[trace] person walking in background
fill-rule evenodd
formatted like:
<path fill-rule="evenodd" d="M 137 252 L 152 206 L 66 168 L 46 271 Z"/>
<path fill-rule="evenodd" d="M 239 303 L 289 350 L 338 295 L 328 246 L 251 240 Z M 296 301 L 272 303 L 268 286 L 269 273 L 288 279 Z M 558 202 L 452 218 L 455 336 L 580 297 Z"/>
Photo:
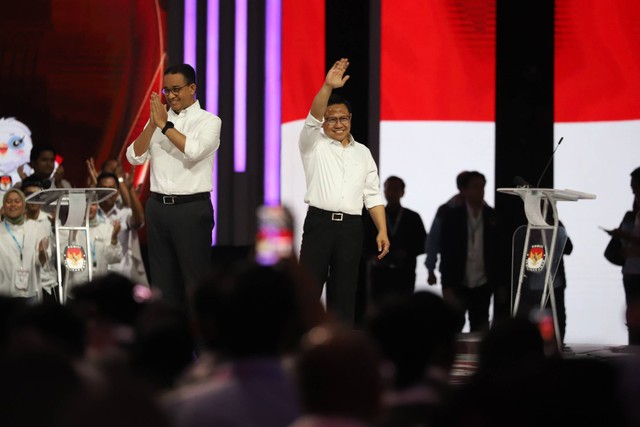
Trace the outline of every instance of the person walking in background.
<path fill-rule="evenodd" d="M 189 64 L 178 64 L 165 69 L 163 94 L 169 107 L 168 111 L 161 101 L 161 96 L 153 91 L 150 98 L 150 118 L 141 134 L 127 149 L 127 159 L 133 165 L 139 165 L 150 159 L 150 196 L 146 206 L 147 232 L 152 285 L 161 291 L 165 299 L 179 303 L 185 303 L 198 279 L 205 274 L 210 264 L 212 232 L 214 226 L 213 209 L 210 198 L 213 185 L 212 179 L 214 155 L 220 144 L 221 119 L 202 109 L 196 98 L 196 72 Z"/>
<path fill-rule="evenodd" d="M 631 187 L 634 197 L 632 210 L 626 213 L 620 226 L 614 230 L 606 231 L 613 237 L 621 240 L 620 245 L 623 262 L 622 268 L 625 297 L 627 308 L 627 325 L 629 333 L 629 345 L 640 345 L 640 167 L 631 172 Z"/>
<path fill-rule="evenodd" d="M 367 208 L 378 231 L 376 242 L 380 260 L 388 254 L 390 243 L 388 238 L 383 200 L 380 192 L 377 166 L 368 148 L 357 142 L 350 133 L 352 114 L 350 104 L 343 98 L 332 93 L 334 89 L 342 88 L 350 77 L 344 75 L 349 63 L 345 57 L 334 63 L 313 101 L 299 139 L 299 146 L 304 168 L 307 187 L 305 201 L 309 206 L 303 228 L 300 262 L 308 268 L 318 281 L 319 286 L 318 299 L 327 278 L 327 307 L 335 312 L 346 324 L 353 325 L 355 315 L 355 299 L 363 235 L 362 211 L 363 205 Z"/>
<path fill-rule="evenodd" d="M 465 203 L 448 211 L 443 218 L 441 242 L 441 265 L 443 298 L 460 311 L 460 331 L 465 324 L 465 312 L 469 313 L 470 331 L 486 331 L 489 327 L 489 309 L 496 273 L 496 250 L 497 228 L 495 211 L 484 202 L 485 176 L 479 172 L 473 171 L 464 176 L 461 187 Z"/>
<path fill-rule="evenodd" d="M 462 171 L 457 175 L 456 184 L 459 192 L 439 207 L 428 234 L 426 245 L 426 255 L 425 263 L 428 273 L 427 283 L 434 286 L 437 282 L 437 278 L 435 272 L 438 256 L 441 250 L 441 237 L 442 220 L 447 211 L 454 207 L 460 206 L 464 204 L 464 199 L 462 193 L 462 184 L 469 171 Z"/>
<path fill-rule="evenodd" d="M 384 182 L 384 195 L 387 202 L 385 209 L 389 238 L 394 249 L 385 258 L 378 260 L 376 256 L 371 257 L 369 264 L 369 289 L 372 300 L 378 302 L 388 297 L 413 294 L 415 288 L 416 274 L 416 257 L 424 252 L 427 234 L 420 215 L 416 212 L 402 206 L 401 200 L 405 193 L 405 182 L 397 176 L 391 176 Z M 366 236 L 372 234 L 375 230 L 371 221 L 365 221 Z M 367 239 L 368 242 L 374 239 Z"/>

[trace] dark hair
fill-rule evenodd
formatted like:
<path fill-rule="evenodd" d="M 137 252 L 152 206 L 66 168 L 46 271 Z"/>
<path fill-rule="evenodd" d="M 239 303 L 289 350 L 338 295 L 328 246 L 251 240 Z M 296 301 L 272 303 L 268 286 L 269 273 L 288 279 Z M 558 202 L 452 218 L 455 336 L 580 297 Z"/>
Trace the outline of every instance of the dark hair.
<path fill-rule="evenodd" d="M 351 105 L 347 99 L 341 95 L 340 94 L 332 93 L 329 98 L 327 105 L 327 107 L 332 106 L 330 105 L 344 104 L 351 115 L 352 111 Z"/>
<path fill-rule="evenodd" d="M 55 148 L 51 145 L 39 145 L 37 146 L 33 146 L 30 153 L 30 163 L 34 163 L 40 156 L 43 152 L 49 151 L 53 152 L 55 158 L 56 152 Z"/>
<path fill-rule="evenodd" d="M 456 183 L 458 190 L 460 190 L 464 188 L 464 184 L 466 177 L 469 173 L 469 171 L 466 171 L 466 170 L 459 173 L 456 178 Z"/>
<path fill-rule="evenodd" d="M 97 177 L 96 181 L 99 182 L 104 179 L 107 178 L 113 178 L 117 185 L 118 183 L 118 178 L 114 173 L 108 172 L 101 172 Z"/>
<path fill-rule="evenodd" d="M 196 73 L 194 69 L 191 65 L 187 64 L 177 64 L 169 67 L 165 70 L 164 75 L 173 74 L 182 74 L 184 77 L 187 85 L 191 84 L 196 83 Z"/>
<path fill-rule="evenodd" d="M 470 171 L 461 177 L 459 182 L 460 186 L 459 188 L 462 189 L 468 188 L 468 187 L 470 183 L 473 178 L 481 178 L 485 183 L 486 185 L 486 180 L 485 176 L 481 173 L 477 171 Z"/>
<path fill-rule="evenodd" d="M 405 182 L 400 178 L 396 176 L 390 176 L 385 180 L 385 184 L 389 182 L 396 182 L 400 184 L 403 191 L 405 190 Z"/>
<path fill-rule="evenodd" d="M 40 189 L 44 189 L 45 185 L 44 186 L 43 181 L 33 175 L 31 175 L 27 177 L 20 183 L 20 188 L 24 193 L 24 190 L 28 187 L 34 187 L 32 186 L 39 187 Z M 50 183 L 48 183 L 49 185 L 50 187 Z"/>
<path fill-rule="evenodd" d="M 637 181 L 640 182 L 640 167 L 639 167 L 632 171 L 630 175 L 631 175 L 632 179 Z"/>
<path fill-rule="evenodd" d="M 240 265 L 230 276 L 221 278 L 211 277 L 205 279 L 197 289 L 194 298 L 195 313 L 203 331 L 208 346 L 233 358 L 243 358 L 259 356 L 272 356 L 280 353 L 287 329 L 295 317 L 295 298 L 294 291 L 295 285 L 287 273 L 272 267 L 253 265 Z"/>

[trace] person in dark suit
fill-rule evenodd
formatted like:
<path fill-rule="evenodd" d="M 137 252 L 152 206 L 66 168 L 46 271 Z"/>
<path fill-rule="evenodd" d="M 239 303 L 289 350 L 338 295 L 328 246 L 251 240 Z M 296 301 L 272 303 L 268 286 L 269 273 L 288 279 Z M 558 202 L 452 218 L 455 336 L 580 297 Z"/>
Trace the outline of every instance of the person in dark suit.
<path fill-rule="evenodd" d="M 468 311 L 471 332 L 484 331 L 489 328 L 489 306 L 496 278 L 496 264 L 497 228 L 495 211 L 484 202 L 484 192 L 486 178 L 480 172 L 472 171 L 463 180 L 461 190 L 465 201 L 463 205 L 452 208 L 444 215 L 441 242 L 441 278 L 444 299 L 459 310 L 459 327 L 461 331 L 465 323 L 465 316 Z"/>
<path fill-rule="evenodd" d="M 384 194 L 387 204 L 385 208 L 388 236 L 394 248 L 384 259 L 377 259 L 377 247 L 370 243 L 375 241 L 376 229 L 372 221 L 366 217 L 365 228 L 367 236 L 369 260 L 369 290 L 372 301 L 376 304 L 385 298 L 412 294 L 415 290 L 416 272 L 416 257 L 424 252 L 427 234 L 420 215 L 416 212 L 402 206 L 401 200 L 405 192 L 405 182 L 397 176 L 391 176 L 384 182 Z"/>

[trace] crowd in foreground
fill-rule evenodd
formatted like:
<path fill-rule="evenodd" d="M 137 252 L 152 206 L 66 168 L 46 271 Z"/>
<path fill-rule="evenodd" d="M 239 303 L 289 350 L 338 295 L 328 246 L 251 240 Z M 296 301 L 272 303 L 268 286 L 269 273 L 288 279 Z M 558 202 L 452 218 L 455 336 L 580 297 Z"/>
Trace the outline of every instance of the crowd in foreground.
<path fill-rule="evenodd" d="M 5 426 L 178 426 L 531 426 L 554 422 L 582 425 L 632 426 L 640 421 L 637 403 L 640 393 L 640 360 L 635 354 L 610 361 L 561 357 L 546 346 L 537 326 L 526 319 L 510 319 L 494 324 L 481 341 L 476 372 L 461 384 L 453 385 L 452 370 L 457 350 L 456 313 L 437 295 L 427 292 L 391 299 L 372 307 L 361 330 L 346 328 L 321 306 L 309 290 L 311 279 L 294 262 L 268 267 L 243 262 L 212 273 L 192 295 L 192 309 L 157 300 L 122 276 L 113 273 L 74 289 L 68 304 L 32 303 L 16 298 L 2 298 L 0 340 L 0 418 Z"/>

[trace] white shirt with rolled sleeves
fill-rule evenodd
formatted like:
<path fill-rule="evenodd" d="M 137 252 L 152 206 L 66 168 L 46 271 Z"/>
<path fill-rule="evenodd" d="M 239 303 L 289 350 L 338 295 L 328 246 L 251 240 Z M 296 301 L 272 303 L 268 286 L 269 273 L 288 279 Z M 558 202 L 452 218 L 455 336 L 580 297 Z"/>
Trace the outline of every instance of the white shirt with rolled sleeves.
<path fill-rule="evenodd" d="M 154 131 L 147 151 L 139 156 L 135 155 L 133 143 L 128 146 L 126 154 L 128 161 L 133 165 L 140 165 L 150 158 L 150 190 L 157 193 L 171 195 L 182 195 L 208 192 L 212 191 L 212 179 L 214 155 L 220 144 L 221 119 L 201 108 L 197 99 L 192 105 L 177 114 L 172 110 L 168 110 L 168 121 L 174 122 L 174 128 L 186 136 L 185 150 L 183 154 L 158 128 Z"/>
<path fill-rule="evenodd" d="M 363 205 L 368 209 L 378 205 L 385 205 L 380 189 L 380 183 L 377 167 L 369 149 L 365 146 L 357 142 L 350 135 L 350 142 L 345 146 L 325 135 L 322 129 L 323 122 L 318 120 L 309 114 L 306 119 L 299 140 L 299 145 L 307 186 L 305 202 L 311 206 L 328 211 L 341 212 L 354 215 L 361 215 Z"/>

